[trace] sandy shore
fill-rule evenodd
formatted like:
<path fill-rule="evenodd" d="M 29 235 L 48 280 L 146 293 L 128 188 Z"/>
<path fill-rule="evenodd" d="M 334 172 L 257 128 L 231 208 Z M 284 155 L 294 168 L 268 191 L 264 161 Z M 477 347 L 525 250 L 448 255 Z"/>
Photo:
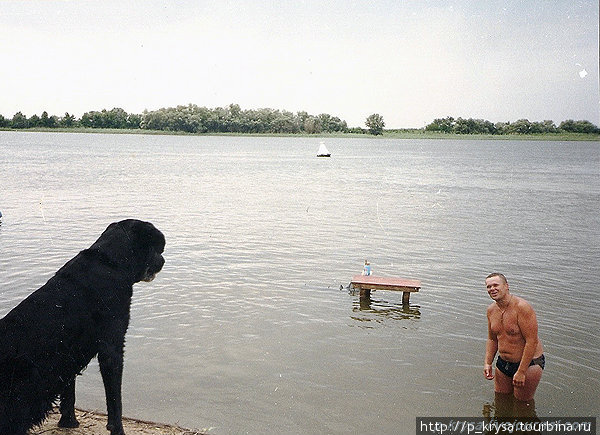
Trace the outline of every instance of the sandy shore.
<path fill-rule="evenodd" d="M 42 426 L 36 429 L 31 431 L 31 435 L 110 435 L 106 429 L 107 417 L 103 414 L 95 412 L 82 410 L 76 410 L 77 418 L 80 424 L 79 428 L 73 429 L 66 429 L 58 428 L 57 424 L 60 417 L 59 412 L 53 412 Z M 203 435 L 203 432 L 183 428 L 176 426 L 125 418 L 123 420 L 124 431 L 128 435 Z"/>

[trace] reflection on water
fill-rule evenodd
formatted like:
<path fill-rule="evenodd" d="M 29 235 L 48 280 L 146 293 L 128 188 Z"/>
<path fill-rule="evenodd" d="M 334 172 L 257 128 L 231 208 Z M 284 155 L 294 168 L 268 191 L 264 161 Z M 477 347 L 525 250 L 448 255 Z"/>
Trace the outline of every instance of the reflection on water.
<path fill-rule="evenodd" d="M 382 299 L 375 299 L 371 297 L 357 298 L 353 302 L 352 310 L 354 315 L 349 316 L 354 320 L 367 323 L 369 322 L 382 323 L 386 321 L 411 320 L 417 320 L 421 318 L 420 305 L 403 304 L 400 302 L 392 302 Z M 349 294 L 356 295 L 357 291 L 353 290 Z"/>
<path fill-rule="evenodd" d="M 482 414 L 484 418 L 537 418 L 537 415 L 535 405 L 535 400 L 527 401 L 520 401 L 515 399 L 513 394 L 506 394 L 496 392 L 493 403 L 486 402 L 483 407 Z"/>
<path fill-rule="evenodd" d="M 501 424 L 502 422 L 513 423 L 517 421 L 528 424 L 533 423 L 539 423 L 540 421 L 537 416 L 534 400 L 528 401 L 522 401 L 516 400 L 512 394 L 496 393 L 493 403 L 486 402 L 483 407 L 482 414 L 486 420 L 493 420 Z M 524 426 L 523 429 L 518 428 L 510 431 L 510 433 L 528 435 L 537 435 L 542 433 L 532 429 L 536 426 Z M 492 428 L 482 433 L 486 435 L 489 435 L 498 433 L 497 428 Z"/>

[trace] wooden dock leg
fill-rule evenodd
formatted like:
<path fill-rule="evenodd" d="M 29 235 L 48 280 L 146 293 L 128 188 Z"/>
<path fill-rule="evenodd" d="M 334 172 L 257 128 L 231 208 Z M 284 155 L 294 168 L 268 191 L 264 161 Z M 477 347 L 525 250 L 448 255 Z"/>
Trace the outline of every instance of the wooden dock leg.
<path fill-rule="evenodd" d="M 370 289 L 362 288 L 360 290 L 360 299 L 370 299 L 370 294 L 371 290 Z"/>
<path fill-rule="evenodd" d="M 403 292 L 402 303 L 403 305 L 407 305 L 409 304 L 410 292 Z"/>

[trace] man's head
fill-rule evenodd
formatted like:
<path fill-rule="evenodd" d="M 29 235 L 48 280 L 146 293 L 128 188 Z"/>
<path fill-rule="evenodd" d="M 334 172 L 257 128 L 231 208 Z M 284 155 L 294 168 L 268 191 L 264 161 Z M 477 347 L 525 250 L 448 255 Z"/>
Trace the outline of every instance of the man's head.
<path fill-rule="evenodd" d="M 509 292 L 509 286 L 506 278 L 503 274 L 499 273 L 492 273 L 486 277 L 485 284 L 486 282 L 486 288 L 491 298 L 496 301 L 503 299 Z"/>
<path fill-rule="evenodd" d="M 505 276 L 501 273 L 497 273 L 496 272 L 492 273 L 486 277 L 486 281 L 489 278 L 498 277 L 505 283 L 507 284 L 507 280 Z"/>

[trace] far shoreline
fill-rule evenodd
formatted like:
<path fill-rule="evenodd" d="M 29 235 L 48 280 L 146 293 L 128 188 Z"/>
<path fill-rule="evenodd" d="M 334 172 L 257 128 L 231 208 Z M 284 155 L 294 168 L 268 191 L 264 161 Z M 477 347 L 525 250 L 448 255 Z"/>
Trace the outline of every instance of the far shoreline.
<path fill-rule="evenodd" d="M 480 134 L 463 134 L 432 132 L 419 129 L 404 129 L 384 130 L 383 135 L 378 135 L 355 133 L 324 133 L 318 134 L 296 133 L 193 133 L 178 131 L 150 130 L 142 129 L 89 128 L 82 127 L 70 128 L 49 128 L 37 127 L 22 129 L 0 128 L 0 131 L 21 132 L 66 133 L 122 134 L 151 135 L 194 136 L 251 137 L 292 137 L 322 139 L 333 138 L 345 138 L 350 139 L 359 138 L 382 139 L 417 139 L 440 140 L 507 140 L 530 141 L 581 141 L 596 142 L 600 141 L 600 134 L 586 133 L 552 133 L 530 134 L 504 134 L 500 135 Z"/>

